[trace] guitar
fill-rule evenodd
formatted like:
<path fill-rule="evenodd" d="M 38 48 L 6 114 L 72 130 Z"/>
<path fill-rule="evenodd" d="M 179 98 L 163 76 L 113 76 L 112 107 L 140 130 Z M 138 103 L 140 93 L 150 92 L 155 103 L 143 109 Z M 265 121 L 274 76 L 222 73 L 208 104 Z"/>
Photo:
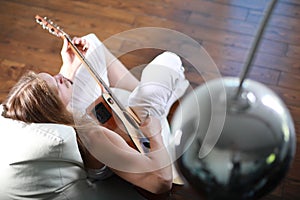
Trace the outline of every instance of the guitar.
<path fill-rule="evenodd" d="M 125 108 L 114 95 L 109 87 L 97 73 L 95 69 L 80 51 L 72 42 L 71 37 L 65 32 L 56 24 L 52 21 L 46 17 L 41 17 L 37 14 L 35 17 L 36 22 L 42 26 L 42 28 L 48 30 L 52 34 L 63 39 L 67 39 L 68 43 L 75 54 L 82 62 L 87 69 L 91 76 L 93 77 L 100 87 L 102 91 L 102 95 L 92 103 L 90 105 L 86 110 L 89 115 L 101 123 L 105 127 L 116 132 L 123 137 L 128 144 L 137 150 L 142 153 L 146 153 L 150 147 L 149 141 L 142 133 L 139 128 L 141 122 L 135 114 L 129 107 Z"/>

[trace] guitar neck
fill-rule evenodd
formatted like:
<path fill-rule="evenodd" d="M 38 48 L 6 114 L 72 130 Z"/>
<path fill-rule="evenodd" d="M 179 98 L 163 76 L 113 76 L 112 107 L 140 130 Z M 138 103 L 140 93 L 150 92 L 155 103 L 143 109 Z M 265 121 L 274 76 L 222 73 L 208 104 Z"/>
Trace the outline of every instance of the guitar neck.
<path fill-rule="evenodd" d="M 102 92 L 104 92 L 108 93 L 113 100 L 119 107 L 123 112 L 125 112 L 127 111 L 124 107 L 114 95 L 110 88 L 109 87 L 105 82 L 99 75 L 95 69 L 86 58 L 72 42 L 72 40 L 70 36 L 66 34 L 63 34 L 62 37 L 67 39 L 68 43 L 70 44 L 71 48 L 76 55 L 84 64 L 84 65 L 90 74 L 95 80 L 101 88 L 102 90 Z"/>

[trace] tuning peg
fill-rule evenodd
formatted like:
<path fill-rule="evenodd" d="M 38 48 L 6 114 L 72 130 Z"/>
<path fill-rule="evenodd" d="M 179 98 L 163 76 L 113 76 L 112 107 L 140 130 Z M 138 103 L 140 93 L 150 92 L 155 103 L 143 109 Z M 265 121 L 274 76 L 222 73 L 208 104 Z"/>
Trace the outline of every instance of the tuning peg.
<path fill-rule="evenodd" d="M 57 34 L 53 28 L 51 28 L 47 30 L 52 34 L 57 35 Z"/>
<path fill-rule="evenodd" d="M 38 24 L 42 25 L 42 20 L 39 18 L 37 18 L 36 21 Z"/>
<path fill-rule="evenodd" d="M 43 29 L 48 29 L 48 28 L 45 24 L 41 24 Z"/>
<path fill-rule="evenodd" d="M 62 29 L 50 19 L 46 17 L 40 18 L 42 17 L 36 16 L 36 22 L 41 25 L 43 29 L 48 30 L 48 32 L 58 37 L 63 34 Z"/>

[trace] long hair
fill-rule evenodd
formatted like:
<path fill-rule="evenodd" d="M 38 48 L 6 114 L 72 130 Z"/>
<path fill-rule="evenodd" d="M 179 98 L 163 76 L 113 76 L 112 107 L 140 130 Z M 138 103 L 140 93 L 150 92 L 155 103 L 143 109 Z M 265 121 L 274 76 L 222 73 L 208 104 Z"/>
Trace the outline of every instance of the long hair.
<path fill-rule="evenodd" d="M 29 123 L 54 123 L 70 125 L 74 124 L 73 116 L 67 109 L 63 103 L 60 99 L 58 95 L 58 91 L 53 88 L 49 87 L 46 81 L 40 78 L 35 72 L 29 71 L 20 78 L 16 85 L 12 88 L 3 104 L 4 110 L 2 114 L 4 117 L 22 121 Z"/>
<path fill-rule="evenodd" d="M 49 87 L 46 81 L 40 78 L 36 73 L 30 71 L 22 76 L 15 86 L 10 91 L 7 98 L 4 102 L 3 107 L 3 111 L 2 116 L 16 120 L 19 120 L 28 123 L 51 123 L 62 124 L 72 126 L 77 133 L 78 128 L 84 130 L 88 127 L 90 122 L 84 119 L 85 124 L 79 126 L 75 125 L 72 113 L 68 111 L 66 107 L 61 100 L 58 95 L 58 91 L 53 88 Z M 94 156 L 89 153 L 76 133 L 77 137 L 77 142 L 83 161 L 85 165 L 89 162 L 99 163 L 98 161 Z"/>

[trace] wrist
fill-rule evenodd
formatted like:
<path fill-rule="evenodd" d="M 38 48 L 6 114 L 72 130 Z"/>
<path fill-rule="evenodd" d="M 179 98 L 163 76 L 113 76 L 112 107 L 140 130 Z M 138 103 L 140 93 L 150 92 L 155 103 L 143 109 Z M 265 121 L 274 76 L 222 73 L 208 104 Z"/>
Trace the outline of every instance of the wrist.
<path fill-rule="evenodd" d="M 72 68 L 68 65 L 67 64 L 63 64 L 61 67 L 60 72 L 59 70 L 59 74 L 60 74 L 69 79 L 73 81 L 77 70 L 78 68 L 77 66 L 75 70 L 74 69 L 70 69 Z"/>

